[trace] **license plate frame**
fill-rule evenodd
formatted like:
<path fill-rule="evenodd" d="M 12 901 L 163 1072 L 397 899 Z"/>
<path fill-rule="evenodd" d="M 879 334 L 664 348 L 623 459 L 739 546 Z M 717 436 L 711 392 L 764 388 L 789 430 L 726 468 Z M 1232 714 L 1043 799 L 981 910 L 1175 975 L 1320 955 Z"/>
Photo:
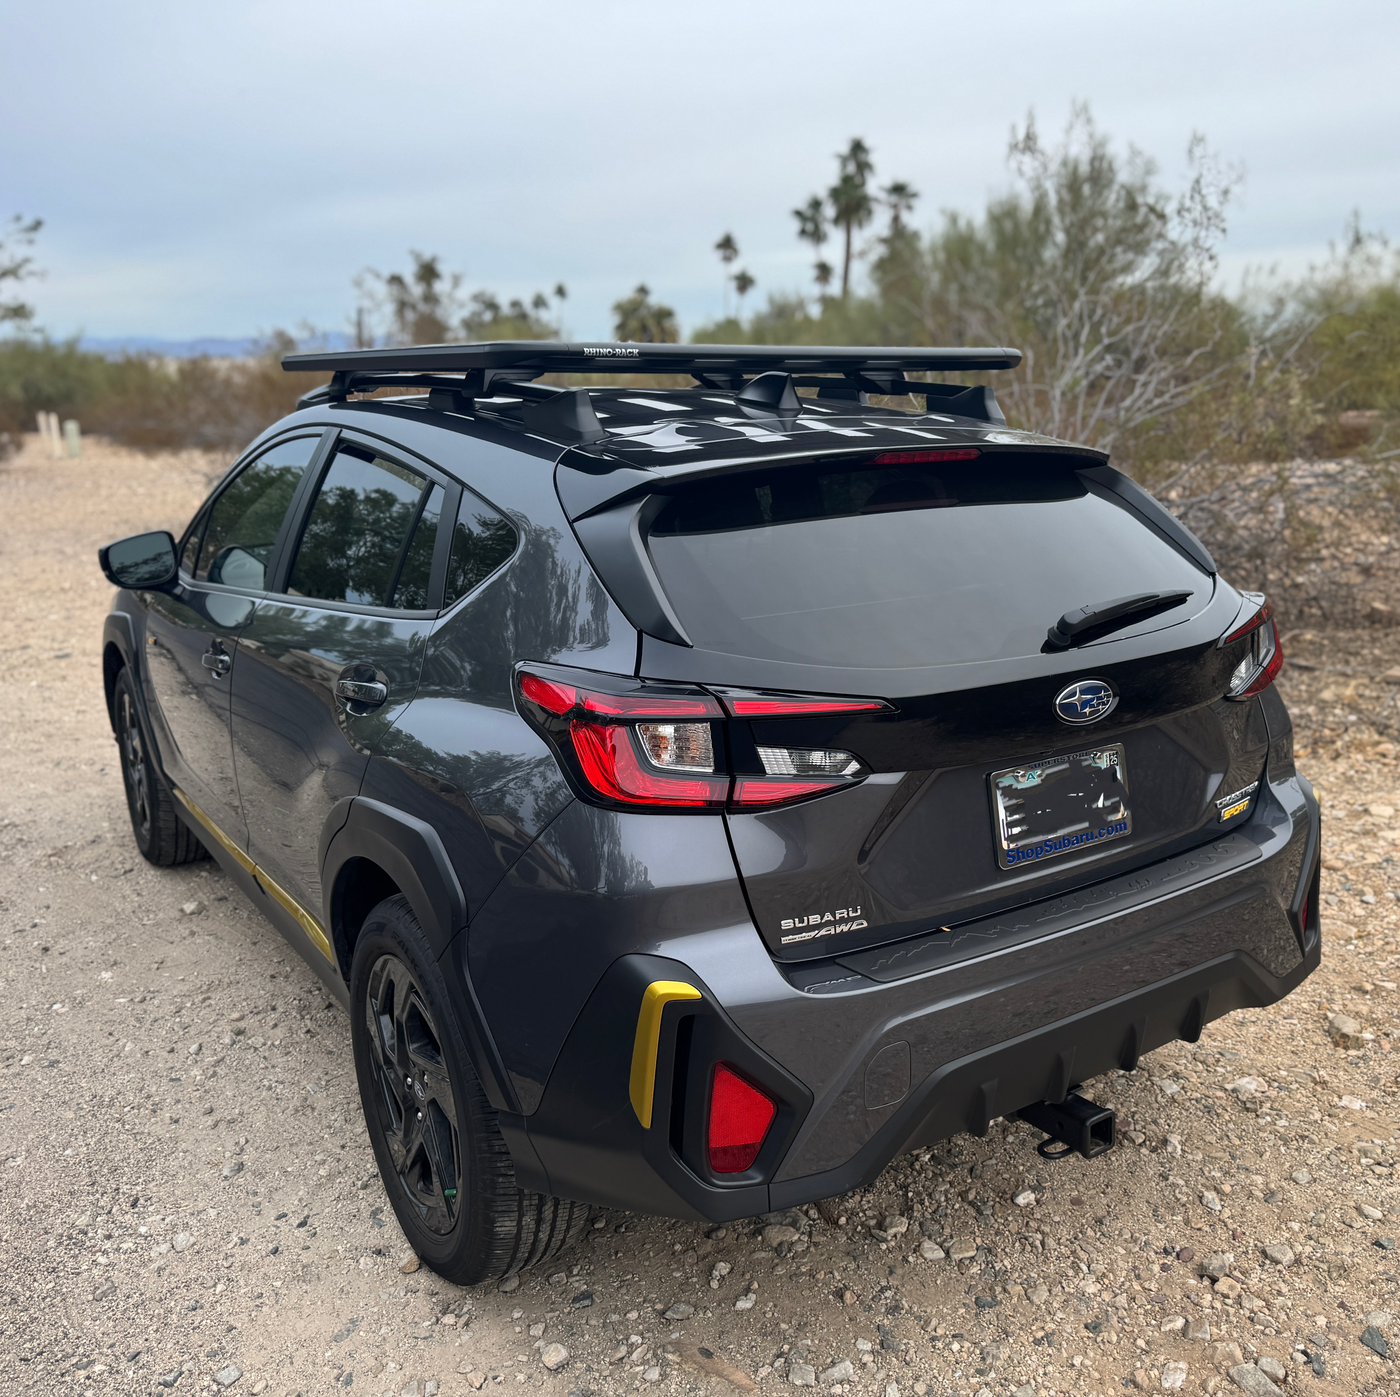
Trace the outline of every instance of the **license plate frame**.
<path fill-rule="evenodd" d="M 1020 869 L 1068 854 L 1092 850 L 1131 835 L 1132 818 L 1123 745 L 1103 744 L 991 772 L 988 778 L 994 836 L 999 867 L 1004 870 Z"/>

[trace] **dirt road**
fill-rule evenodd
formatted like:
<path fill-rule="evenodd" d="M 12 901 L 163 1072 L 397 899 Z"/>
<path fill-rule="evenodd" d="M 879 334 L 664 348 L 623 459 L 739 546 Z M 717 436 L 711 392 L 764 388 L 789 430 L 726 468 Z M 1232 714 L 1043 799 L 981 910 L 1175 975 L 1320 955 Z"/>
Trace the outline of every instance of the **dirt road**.
<path fill-rule="evenodd" d="M 1328 821 L 1324 970 L 1271 1011 L 1241 1013 L 1086 1090 L 1121 1111 L 1124 1144 L 1094 1163 L 1042 1161 L 1029 1127 L 997 1123 L 986 1140 L 963 1138 L 897 1162 L 871 1189 L 828 1206 L 723 1228 L 607 1214 L 565 1264 L 506 1287 L 462 1291 L 413 1266 L 374 1170 L 352 1077 L 347 1023 L 303 966 L 210 863 L 158 872 L 135 854 L 101 695 L 98 637 L 110 594 L 94 562 L 98 543 L 144 528 L 183 525 L 220 463 L 195 457 L 140 457 L 90 444 L 81 462 L 47 460 L 34 438 L 0 470 L 0 754 L 0 1393 L 158 1392 L 462 1394 L 520 1383 L 559 1393 L 772 1391 L 785 1384 L 857 1394 L 1106 1394 L 1124 1389 L 1268 1392 L 1269 1374 L 1316 1394 L 1400 1392 L 1387 1344 L 1395 1340 L 1400 1193 L 1391 1170 L 1400 1144 L 1396 871 L 1400 777 L 1393 750 L 1348 739 L 1302 763 L 1318 786 Z M 1284 679 L 1322 721 L 1350 699 L 1322 687 L 1319 670 Z"/>

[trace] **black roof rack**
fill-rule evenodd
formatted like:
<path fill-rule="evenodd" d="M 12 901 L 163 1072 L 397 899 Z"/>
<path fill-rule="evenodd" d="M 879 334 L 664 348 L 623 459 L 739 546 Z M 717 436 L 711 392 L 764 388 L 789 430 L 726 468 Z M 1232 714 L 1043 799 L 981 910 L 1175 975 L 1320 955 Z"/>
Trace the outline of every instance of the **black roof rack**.
<path fill-rule="evenodd" d="M 1002 347 L 946 348 L 859 346 L 855 347 L 679 344 L 574 343 L 537 341 L 508 341 L 303 353 L 283 356 L 282 366 L 290 372 L 469 372 L 475 370 L 518 371 L 523 379 L 550 372 L 689 373 L 737 387 L 734 376 L 772 371 L 888 375 L 897 370 L 931 372 L 1011 369 L 1019 364 L 1022 356 L 1017 349 Z"/>
<path fill-rule="evenodd" d="M 532 382 L 546 372 L 687 373 L 705 388 L 735 392 L 738 408 L 752 416 L 780 416 L 801 410 L 796 387 L 816 387 L 819 397 L 865 402 L 864 394 L 925 396 L 929 411 L 941 410 L 1005 425 L 992 388 L 907 380 L 906 371 L 962 371 L 1012 368 L 1021 361 L 1020 351 L 1007 348 L 850 347 L 588 344 L 523 341 L 308 353 L 283 356 L 286 371 L 332 371 L 331 381 L 300 396 L 298 407 L 312 407 L 383 387 L 428 388 L 428 408 L 468 412 L 476 398 L 505 395 L 522 400 L 522 421 L 527 431 L 571 443 L 592 443 L 606 437 L 587 392 Z M 794 377 L 794 371 L 842 377 Z"/>

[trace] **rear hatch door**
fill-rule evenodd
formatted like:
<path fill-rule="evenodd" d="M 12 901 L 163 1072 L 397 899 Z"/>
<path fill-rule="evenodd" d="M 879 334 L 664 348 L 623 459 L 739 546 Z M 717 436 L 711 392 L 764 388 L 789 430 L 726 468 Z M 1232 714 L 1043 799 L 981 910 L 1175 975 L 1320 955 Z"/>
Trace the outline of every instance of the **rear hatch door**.
<path fill-rule="evenodd" d="M 832 458 L 670 484 L 647 508 L 646 554 L 686 645 L 644 636 L 642 675 L 781 692 L 884 698 L 892 708 L 871 715 L 734 720 L 729 726 L 733 769 L 763 771 L 759 748 L 850 751 L 868 775 L 858 785 L 797 805 L 725 817 L 755 921 L 776 958 L 817 958 L 956 925 L 1102 880 L 1222 834 L 1216 800 L 1259 779 L 1267 740 L 1255 705 L 1222 700 L 1237 656 L 1217 643 L 1239 611 L 1242 598 L 1215 575 L 1208 553 L 1125 479 L 1093 458 L 1021 449 L 957 459 Z M 1046 633 L 1069 614 L 1127 597 L 1158 599 L 1057 649 Z"/>

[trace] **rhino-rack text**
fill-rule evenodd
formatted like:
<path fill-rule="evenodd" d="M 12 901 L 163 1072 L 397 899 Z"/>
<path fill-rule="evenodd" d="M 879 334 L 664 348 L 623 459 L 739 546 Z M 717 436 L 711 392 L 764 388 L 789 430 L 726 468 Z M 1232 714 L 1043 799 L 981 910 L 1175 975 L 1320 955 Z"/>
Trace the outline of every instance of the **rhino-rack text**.
<path fill-rule="evenodd" d="M 866 928 L 869 923 L 861 916 L 862 908 L 858 906 L 850 908 L 809 915 L 799 918 L 781 920 L 781 931 L 792 933 L 781 936 L 781 944 L 789 944 Z"/>

